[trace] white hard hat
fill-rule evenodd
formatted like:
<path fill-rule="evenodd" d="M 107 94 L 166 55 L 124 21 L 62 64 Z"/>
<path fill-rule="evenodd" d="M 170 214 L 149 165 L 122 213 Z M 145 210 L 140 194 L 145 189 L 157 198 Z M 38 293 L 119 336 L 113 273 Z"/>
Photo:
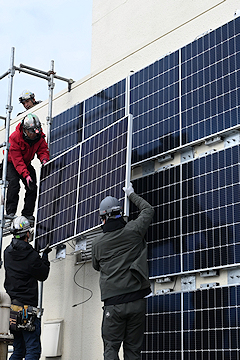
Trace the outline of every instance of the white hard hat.
<path fill-rule="evenodd" d="M 29 99 L 33 99 L 35 98 L 35 94 L 30 91 L 26 90 L 25 90 L 20 94 L 19 101 L 20 103 L 24 103 L 22 102 Z"/>
<path fill-rule="evenodd" d="M 19 217 L 14 218 L 11 225 L 10 232 L 17 237 L 22 237 L 27 234 L 28 231 L 30 231 L 31 227 L 29 220 L 26 217 L 22 216 L 17 216 Z"/>

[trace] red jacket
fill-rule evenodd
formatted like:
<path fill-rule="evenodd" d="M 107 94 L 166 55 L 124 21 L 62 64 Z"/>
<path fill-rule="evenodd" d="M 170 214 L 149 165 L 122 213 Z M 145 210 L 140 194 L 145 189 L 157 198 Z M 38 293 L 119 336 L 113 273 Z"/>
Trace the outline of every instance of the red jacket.
<path fill-rule="evenodd" d="M 36 153 L 40 161 L 44 159 L 49 160 L 49 151 L 48 146 L 45 140 L 45 134 L 41 133 L 41 138 L 37 141 L 31 144 L 24 140 L 23 135 L 23 130 L 20 122 L 17 126 L 15 131 L 9 136 L 10 147 L 8 155 L 8 162 L 12 162 L 17 172 L 25 178 L 30 174 L 26 167 L 31 163 Z"/>

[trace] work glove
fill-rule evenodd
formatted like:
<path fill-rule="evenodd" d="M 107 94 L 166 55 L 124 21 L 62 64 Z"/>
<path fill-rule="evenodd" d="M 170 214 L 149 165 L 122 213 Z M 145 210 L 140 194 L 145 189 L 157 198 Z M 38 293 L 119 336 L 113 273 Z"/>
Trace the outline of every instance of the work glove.
<path fill-rule="evenodd" d="M 47 160 L 48 159 L 43 159 L 41 162 L 42 165 L 46 164 Z"/>
<path fill-rule="evenodd" d="M 128 187 L 123 187 L 123 189 L 127 196 L 129 197 L 131 193 L 135 192 L 134 191 L 131 181 Z"/>
<path fill-rule="evenodd" d="M 43 250 L 43 256 L 48 257 L 48 255 L 52 250 L 49 246 L 51 245 L 48 243 Z"/>
<path fill-rule="evenodd" d="M 33 182 L 32 178 L 31 178 L 29 174 L 26 178 L 27 184 L 28 187 L 31 188 L 31 182 Z"/>

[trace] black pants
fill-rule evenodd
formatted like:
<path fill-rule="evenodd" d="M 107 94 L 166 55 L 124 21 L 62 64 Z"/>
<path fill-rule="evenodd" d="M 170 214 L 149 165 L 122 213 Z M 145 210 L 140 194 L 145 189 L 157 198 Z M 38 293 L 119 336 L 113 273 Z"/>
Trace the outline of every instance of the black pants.
<path fill-rule="evenodd" d="M 22 215 L 27 217 L 33 215 L 37 195 L 36 174 L 35 170 L 31 164 L 27 168 L 30 173 L 30 176 L 32 180 L 30 188 L 27 185 L 26 179 L 21 176 L 16 170 L 12 163 L 8 162 L 7 167 L 7 177 L 8 185 L 6 201 L 6 213 L 11 215 L 11 213 L 15 214 L 17 210 L 19 198 L 20 184 L 20 179 L 21 179 L 25 187 L 24 207 L 22 211 Z"/>
<path fill-rule="evenodd" d="M 119 356 L 118 354 L 122 342 L 123 344 L 124 360 L 141 360 L 141 351 L 143 342 L 145 323 L 146 299 L 141 299 L 132 302 L 121 304 L 104 306 L 104 310 L 102 324 L 102 337 L 104 345 L 104 360 L 119 360 Z"/>

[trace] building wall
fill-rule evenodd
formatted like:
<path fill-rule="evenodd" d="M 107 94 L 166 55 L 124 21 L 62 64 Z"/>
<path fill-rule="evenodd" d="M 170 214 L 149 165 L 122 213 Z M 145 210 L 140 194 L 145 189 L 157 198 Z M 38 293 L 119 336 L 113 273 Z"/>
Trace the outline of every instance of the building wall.
<path fill-rule="evenodd" d="M 151 0 L 147 1 L 141 0 L 93 0 L 92 55 L 91 74 L 73 84 L 71 92 L 63 91 L 55 95 L 53 105 L 53 116 L 58 114 L 103 89 L 128 76 L 131 71 L 136 71 L 148 65 L 166 54 L 175 50 L 192 41 L 199 35 L 210 29 L 214 29 L 233 19 L 234 13 L 240 6 L 240 1 L 232 0 L 217 1 L 175 0 Z M 43 294 L 44 313 L 42 323 L 51 320 L 64 319 L 63 331 L 62 360 L 84 360 L 101 360 L 103 351 L 101 337 L 101 326 L 102 306 L 98 284 L 98 274 L 93 270 L 90 262 L 83 263 L 76 265 L 76 255 L 69 255 L 72 251 L 71 244 L 67 244 L 67 258 L 58 262 L 51 262 L 51 269 L 49 279 L 44 283 Z M 39 117 L 46 133 L 47 100 L 35 107 L 34 111 Z M 22 117 L 21 115 L 11 121 L 11 133 Z M 4 272 L 2 267 L 0 274 L 1 291 L 3 287 Z M 3 248 L 9 244 L 11 237 L 5 237 L 3 241 Z M 4 141 L 4 129 L 0 130 L 0 141 Z M 55 259 L 55 248 L 50 254 L 51 261 Z M 224 272 L 221 279 L 222 285 L 227 280 Z M 34 160 L 35 167 L 39 170 L 39 161 Z M 79 268 L 76 278 L 78 285 L 74 282 L 74 275 Z M 86 302 L 91 293 L 87 289 L 91 289 L 92 297 Z M 85 302 L 75 307 L 71 306 L 81 302 Z M 18 215 L 22 205 L 20 201 Z M 180 286 L 178 278 L 176 287 Z"/>

